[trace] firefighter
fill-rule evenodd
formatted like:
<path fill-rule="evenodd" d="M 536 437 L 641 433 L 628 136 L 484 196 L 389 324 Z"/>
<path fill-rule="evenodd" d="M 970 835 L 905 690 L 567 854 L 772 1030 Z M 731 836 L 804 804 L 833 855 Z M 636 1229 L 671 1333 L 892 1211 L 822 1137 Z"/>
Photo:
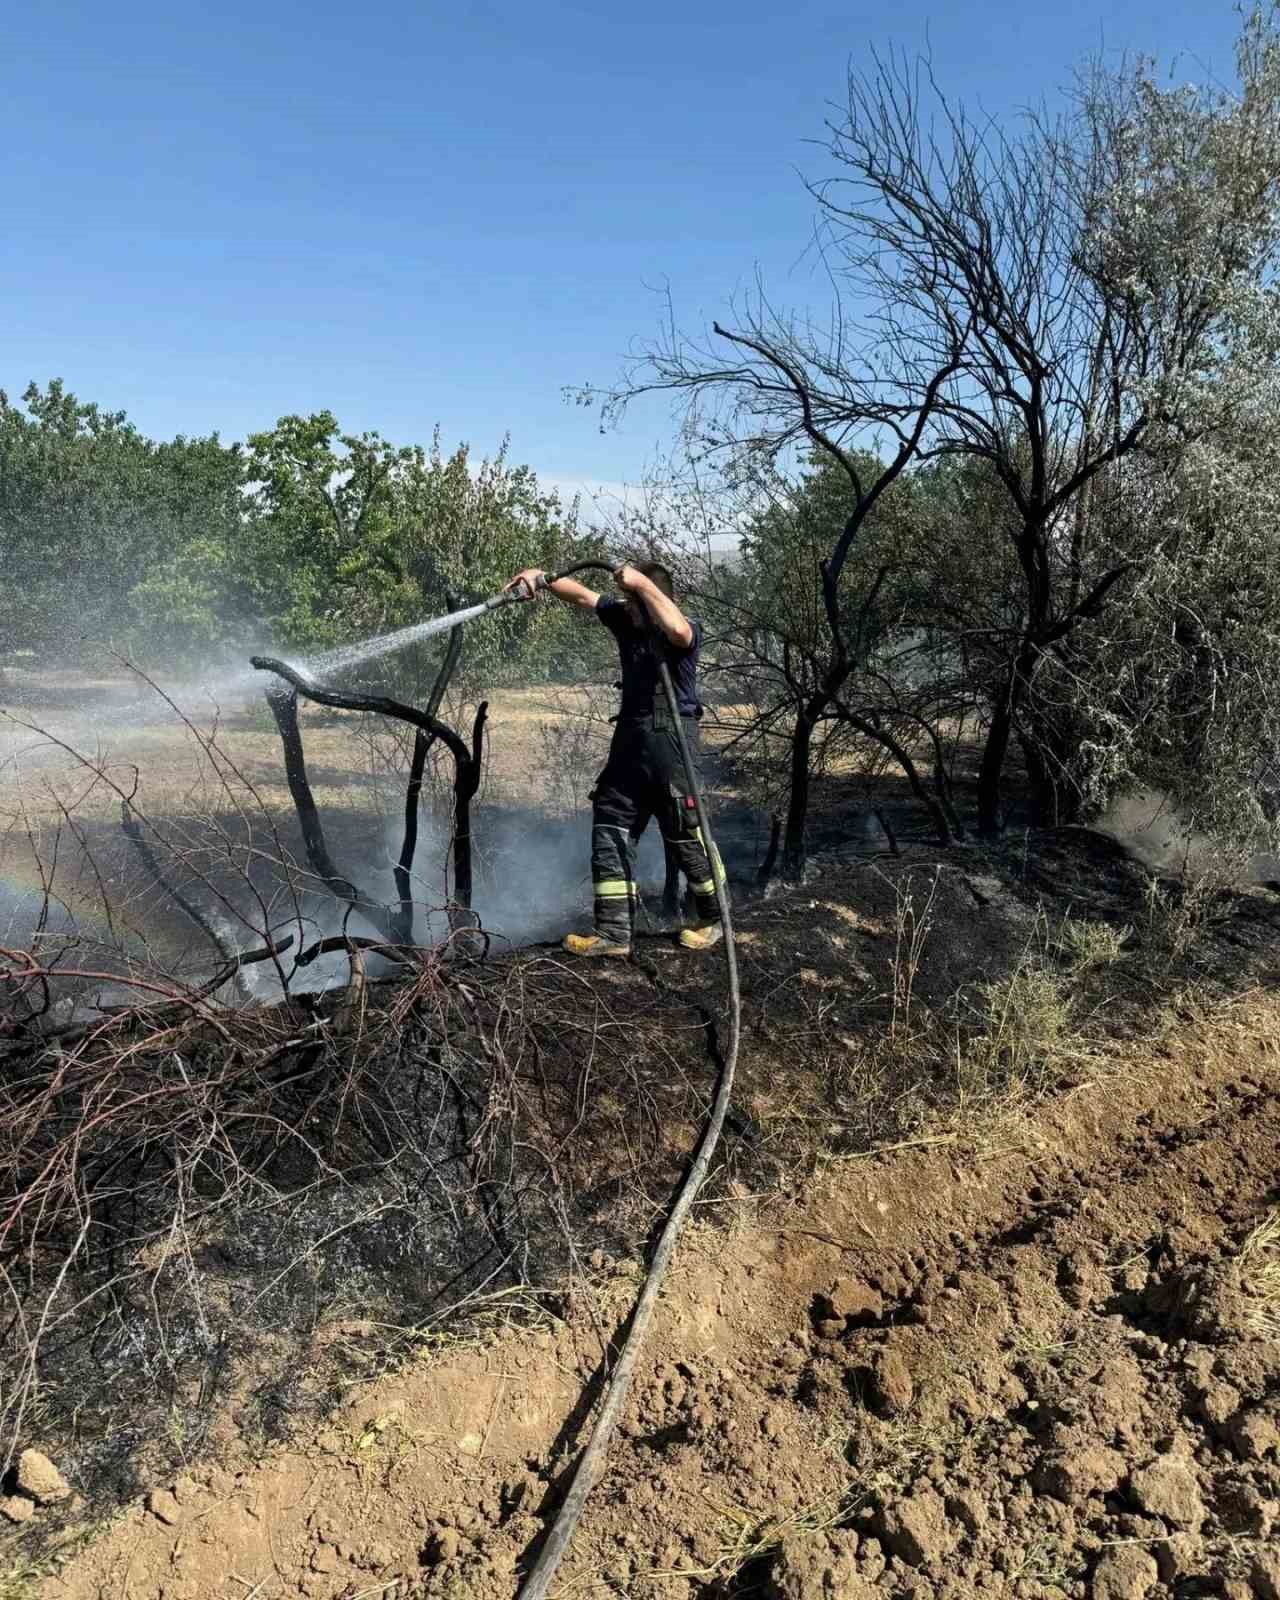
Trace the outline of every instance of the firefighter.
<path fill-rule="evenodd" d="M 562 942 L 566 952 L 582 956 L 626 957 L 630 954 L 637 897 L 634 869 L 635 844 L 652 815 L 690 884 L 697 920 L 680 932 L 679 943 L 688 950 L 706 950 L 722 939 L 713 875 L 724 872 L 712 846 L 713 867 L 698 823 L 695 803 L 653 651 L 661 648 L 669 668 L 686 737 L 693 752 L 698 748 L 697 666 L 702 634 L 701 623 L 687 618 L 676 603 L 670 571 L 655 561 L 619 566 L 613 577 L 622 594 L 602 596 L 569 577 L 546 585 L 558 599 L 591 611 L 616 639 L 621 663 L 622 698 L 607 761 L 593 792 L 592 845 L 594 933 L 569 933 Z M 531 599 L 544 572 L 527 568 L 510 581 L 507 590 L 525 589 Z"/>

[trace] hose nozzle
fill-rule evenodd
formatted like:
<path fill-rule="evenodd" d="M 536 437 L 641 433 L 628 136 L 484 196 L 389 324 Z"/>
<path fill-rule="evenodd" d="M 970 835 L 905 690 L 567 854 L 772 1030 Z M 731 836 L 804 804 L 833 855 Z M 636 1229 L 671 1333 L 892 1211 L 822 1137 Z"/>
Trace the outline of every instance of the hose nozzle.
<path fill-rule="evenodd" d="M 545 573 L 540 573 L 536 580 L 531 584 L 524 580 L 516 587 L 503 590 L 486 602 L 486 609 L 491 610 L 512 603 L 532 600 L 539 593 L 548 589 L 553 580 Z"/>

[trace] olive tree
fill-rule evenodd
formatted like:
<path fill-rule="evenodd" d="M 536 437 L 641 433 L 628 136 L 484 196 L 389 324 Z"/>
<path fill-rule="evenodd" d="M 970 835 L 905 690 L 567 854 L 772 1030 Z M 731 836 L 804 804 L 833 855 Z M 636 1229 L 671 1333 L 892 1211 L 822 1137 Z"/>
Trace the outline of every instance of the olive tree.
<path fill-rule="evenodd" d="M 1099 812 L 1127 788 L 1158 789 L 1198 831 L 1255 848 L 1268 841 L 1280 797 L 1280 560 L 1280 490 L 1274 470 L 1274 440 L 1280 424 L 1280 386 L 1272 377 L 1257 385 L 1230 438 L 1197 440 L 1167 462 L 1145 456 L 1114 477 L 1094 510 L 1090 537 L 1100 547 L 1126 548 L 1141 536 L 1151 547 L 1124 606 L 1110 611 L 1069 656 L 1050 655 L 1035 687 L 1046 717 L 1058 714 L 1076 733 L 1075 743 L 1064 756 L 1057 776 L 1086 812 Z"/>

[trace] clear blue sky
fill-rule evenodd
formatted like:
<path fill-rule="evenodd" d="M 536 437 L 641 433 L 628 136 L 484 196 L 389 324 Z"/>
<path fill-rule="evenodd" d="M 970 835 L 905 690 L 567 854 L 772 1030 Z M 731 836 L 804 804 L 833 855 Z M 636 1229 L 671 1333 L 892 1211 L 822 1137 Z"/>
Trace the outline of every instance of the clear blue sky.
<path fill-rule="evenodd" d="M 433 425 L 485 452 L 510 431 L 514 456 L 559 481 L 635 479 L 665 433 L 662 409 L 639 412 L 622 432 L 602 437 L 589 414 L 562 403 L 562 385 L 615 380 L 629 344 L 657 329 L 656 286 L 669 283 L 681 323 L 699 327 L 760 269 L 778 303 L 823 300 L 809 264 L 800 264 L 811 213 L 796 170 L 820 175 L 823 115 L 872 45 L 929 46 L 942 85 L 997 114 L 1058 90 L 1087 50 L 1181 52 L 1186 76 L 1229 75 L 1235 21 L 1228 0 L 1089 0 L 1071 9 L 1054 0 L 940 0 L 931 8 L 740 0 L 429 3 L 260 0 L 258 4 L 8 4 L 0 75 L 6 126 L 0 146 L 0 388 L 60 375 L 78 394 L 127 411 L 150 434 L 217 431 L 236 439 L 288 412 L 330 407 L 348 429 L 376 428 L 399 443 L 428 439 Z"/>

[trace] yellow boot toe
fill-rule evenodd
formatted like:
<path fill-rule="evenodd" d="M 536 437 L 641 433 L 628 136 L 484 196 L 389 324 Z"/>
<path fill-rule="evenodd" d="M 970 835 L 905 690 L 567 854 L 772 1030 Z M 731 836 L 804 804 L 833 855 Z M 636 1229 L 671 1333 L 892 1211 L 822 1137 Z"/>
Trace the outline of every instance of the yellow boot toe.
<path fill-rule="evenodd" d="M 583 934 L 570 933 L 563 938 L 562 945 L 566 952 L 575 956 L 625 958 L 631 955 L 630 944 L 612 942 L 596 934 Z"/>

